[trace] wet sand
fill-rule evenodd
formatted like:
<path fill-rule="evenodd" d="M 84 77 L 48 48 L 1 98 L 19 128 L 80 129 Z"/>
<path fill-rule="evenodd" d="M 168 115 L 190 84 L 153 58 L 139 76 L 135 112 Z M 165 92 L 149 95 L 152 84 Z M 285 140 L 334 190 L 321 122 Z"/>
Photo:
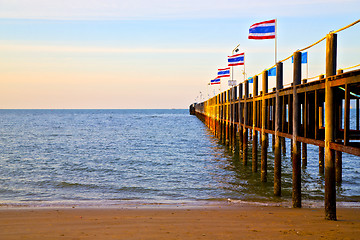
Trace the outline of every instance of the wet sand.
<path fill-rule="evenodd" d="M 0 240 L 17 239 L 122 239 L 222 239 L 351 239 L 360 239 L 360 208 L 337 208 L 338 221 L 330 221 L 324 220 L 324 210 L 319 208 L 312 208 L 294 209 L 282 207 L 244 206 L 233 206 L 200 207 L 162 208 L 60 208 L 0 208 Z"/>

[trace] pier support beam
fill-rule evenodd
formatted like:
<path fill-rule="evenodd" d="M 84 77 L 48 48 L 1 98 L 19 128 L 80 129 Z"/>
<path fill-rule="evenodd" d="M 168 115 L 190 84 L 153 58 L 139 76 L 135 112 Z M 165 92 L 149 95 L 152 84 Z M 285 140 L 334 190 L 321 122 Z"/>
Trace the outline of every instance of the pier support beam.
<path fill-rule="evenodd" d="M 328 34 L 326 40 L 326 71 L 325 92 L 325 218 L 328 220 L 336 220 L 336 199 L 335 164 L 335 155 L 334 151 L 330 147 L 330 143 L 334 142 L 335 138 L 335 132 L 336 128 L 335 123 L 334 96 L 334 90 L 330 84 L 329 77 L 336 74 L 336 63 L 337 41 L 337 34 Z"/>
<path fill-rule="evenodd" d="M 221 93 L 221 96 L 220 101 L 221 105 L 220 110 L 221 108 L 220 117 L 220 141 L 221 143 L 225 143 L 225 127 L 224 114 L 225 108 L 223 104 L 224 102 L 224 93 Z"/>
<path fill-rule="evenodd" d="M 262 76 L 262 111 L 261 113 L 262 117 L 262 121 L 261 125 L 262 129 L 261 136 L 261 181 L 263 182 L 267 182 L 267 134 L 265 133 L 267 117 L 266 116 L 266 105 L 265 94 L 267 93 L 268 85 L 268 73 L 267 71 L 263 71 Z"/>
<path fill-rule="evenodd" d="M 242 124 L 243 108 L 240 101 L 243 97 L 243 85 L 241 82 L 239 85 L 239 106 L 238 104 L 239 109 L 238 120 L 239 124 L 238 126 L 239 144 L 238 148 L 239 150 L 239 158 L 240 160 L 242 156 L 243 144 L 243 129 Z"/>
<path fill-rule="evenodd" d="M 281 130 L 281 117 L 282 119 L 281 113 L 282 113 L 280 97 L 279 92 L 279 90 L 283 88 L 283 64 L 284 63 L 280 62 L 276 64 L 276 89 L 275 112 L 275 144 L 274 155 L 275 153 L 274 166 L 274 195 L 277 196 L 281 196 L 281 140 L 279 134 Z"/>
<path fill-rule="evenodd" d="M 229 95 L 230 90 L 228 90 L 227 89 L 225 97 L 226 96 L 225 102 L 228 104 L 225 106 L 226 110 L 226 130 L 225 145 L 228 146 L 229 146 L 229 142 L 230 138 L 229 136 L 230 132 L 230 116 L 231 118 L 230 109 L 229 99 L 230 93 Z"/>
<path fill-rule="evenodd" d="M 229 100 L 228 98 L 229 106 L 228 104 L 229 110 L 229 119 L 228 136 L 228 147 L 231 152 L 232 150 L 232 133 L 233 123 L 232 118 L 233 114 L 232 107 L 232 89 L 231 87 L 228 91 L 229 95 Z"/>
<path fill-rule="evenodd" d="M 253 79 L 253 130 L 252 149 L 252 172 L 257 172 L 257 166 L 258 152 L 257 154 L 258 142 L 257 131 L 255 130 L 257 119 L 257 110 L 255 98 L 258 94 L 258 76 L 254 76 Z"/>
<path fill-rule="evenodd" d="M 324 174 L 324 167 L 325 169 L 324 162 L 325 159 L 324 154 L 324 147 L 319 147 L 319 174 L 322 175 Z"/>
<path fill-rule="evenodd" d="M 244 106 L 244 118 L 243 137 L 243 164 L 246 165 L 247 165 L 248 151 L 247 147 L 248 137 L 248 130 L 246 127 L 247 124 L 248 126 L 248 112 L 247 99 L 249 96 L 249 85 L 248 81 L 245 81 L 245 94 L 244 99 L 245 97 Z"/>
<path fill-rule="evenodd" d="M 292 206 L 295 208 L 301 208 L 301 154 L 300 150 L 301 150 L 300 142 L 298 142 L 297 138 L 299 135 L 300 124 L 301 122 L 300 105 L 299 98 L 297 92 L 297 85 L 301 84 L 301 52 L 298 51 L 294 53 L 294 60 L 293 67 L 294 71 L 293 76 L 293 120 L 292 118 L 293 124 L 293 130 L 292 153 L 292 168 L 293 172 L 292 174 L 293 186 L 292 191 L 293 189 L 292 196 Z"/>
<path fill-rule="evenodd" d="M 356 130 L 360 130 L 360 114 L 359 116 L 360 108 L 359 110 L 360 103 L 360 99 L 358 99 L 360 98 L 356 99 Z"/>
<path fill-rule="evenodd" d="M 284 97 L 282 97 L 282 109 L 281 116 L 282 128 L 282 132 L 287 132 L 288 130 L 286 128 L 286 98 Z M 282 152 L 285 157 L 286 154 L 286 141 L 285 137 L 281 137 L 281 142 Z"/>
<path fill-rule="evenodd" d="M 308 103 L 307 94 L 305 91 L 304 96 L 304 100 L 302 112 L 303 116 L 303 135 L 306 139 L 308 136 L 307 132 L 308 120 Z M 307 164 L 307 145 L 306 143 L 302 143 L 302 167 L 305 168 L 306 168 Z M 303 83 L 306 83 L 307 81 L 308 80 L 304 80 Z"/>
<path fill-rule="evenodd" d="M 320 95 L 318 90 L 316 90 L 315 93 L 315 138 L 316 140 L 320 139 L 319 129 L 323 127 L 323 103 L 324 102 L 320 101 Z M 324 147 L 319 146 L 319 174 L 322 175 L 324 174 Z M 324 75 L 320 75 L 319 80 L 324 79 Z"/>

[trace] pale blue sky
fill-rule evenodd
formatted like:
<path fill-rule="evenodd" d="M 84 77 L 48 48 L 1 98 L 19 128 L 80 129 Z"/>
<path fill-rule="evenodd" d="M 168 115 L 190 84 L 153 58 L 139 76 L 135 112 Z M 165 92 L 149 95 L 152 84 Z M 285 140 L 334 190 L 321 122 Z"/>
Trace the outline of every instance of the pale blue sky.
<path fill-rule="evenodd" d="M 143 1 L 139 0 L 127 1 L 92 1 L 88 0 L 68 1 L 13 0 L 9 1 L 0 0 L 0 108 L 187 108 L 202 91 L 205 96 L 210 89 L 206 84 L 217 74 L 217 68 L 227 67 L 227 57 L 235 46 L 240 43 L 240 50 L 245 52 L 246 72 L 248 76 L 253 76 L 274 64 L 274 40 L 247 40 L 249 26 L 253 23 L 278 18 L 278 60 L 289 56 L 295 51 L 313 43 L 323 37 L 331 30 L 336 30 L 353 22 L 360 18 L 360 1 L 290 1 L 252 1 L 248 3 L 244 1 Z M 360 64 L 360 23 L 351 28 L 339 33 L 338 37 L 339 59 L 338 64 L 339 68 Z M 309 50 L 309 77 L 318 75 L 324 72 L 325 42 Z M 239 68 L 235 68 L 235 79 L 243 79 Z M 291 67 L 289 63 L 286 72 L 291 73 Z M 223 91 L 227 84 L 222 84 Z"/>

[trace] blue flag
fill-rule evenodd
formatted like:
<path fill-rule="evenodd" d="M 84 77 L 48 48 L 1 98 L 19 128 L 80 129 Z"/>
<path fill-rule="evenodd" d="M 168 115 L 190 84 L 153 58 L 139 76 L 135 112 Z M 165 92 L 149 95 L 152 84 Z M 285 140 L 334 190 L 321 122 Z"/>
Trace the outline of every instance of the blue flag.
<path fill-rule="evenodd" d="M 304 64 L 302 63 L 307 63 L 307 52 L 302 52 L 301 57 L 301 63 Z M 292 57 L 292 64 L 293 62 L 293 55 Z"/>
<path fill-rule="evenodd" d="M 268 76 L 276 76 L 276 67 L 274 67 L 270 69 L 268 71 Z"/>
<path fill-rule="evenodd" d="M 251 83 L 253 83 L 253 78 L 251 76 L 249 79 L 248 77 L 248 82 Z"/>
<path fill-rule="evenodd" d="M 301 58 L 301 63 L 307 63 L 307 52 L 303 52 Z"/>

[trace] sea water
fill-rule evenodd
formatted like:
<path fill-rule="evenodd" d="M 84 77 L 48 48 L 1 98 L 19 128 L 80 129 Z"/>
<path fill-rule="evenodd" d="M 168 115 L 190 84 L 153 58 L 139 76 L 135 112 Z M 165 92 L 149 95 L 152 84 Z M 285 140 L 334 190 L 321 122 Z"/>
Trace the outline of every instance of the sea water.
<path fill-rule="evenodd" d="M 172 110 L 0 110 L 0 205 L 32 205 L 81 204 L 109 205 L 126 202 L 159 203 L 173 202 L 222 201 L 231 200 L 273 202 L 291 200 L 291 163 L 289 150 L 286 156 L 282 156 L 282 198 L 273 197 L 273 155 L 270 143 L 268 161 L 268 182 L 261 184 L 260 173 L 252 173 L 250 158 L 248 167 L 243 165 L 238 156 L 221 144 L 197 117 L 189 115 L 188 110 Z M 318 147 L 308 145 L 308 166 L 302 170 L 302 192 L 304 200 L 315 201 L 324 201 L 324 176 L 318 173 Z M 359 157 L 343 154 L 343 183 L 337 186 L 337 200 L 344 202 L 360 202 L 360 172 Z M 288 150 L 291 143 L 287 140 Z"/>

